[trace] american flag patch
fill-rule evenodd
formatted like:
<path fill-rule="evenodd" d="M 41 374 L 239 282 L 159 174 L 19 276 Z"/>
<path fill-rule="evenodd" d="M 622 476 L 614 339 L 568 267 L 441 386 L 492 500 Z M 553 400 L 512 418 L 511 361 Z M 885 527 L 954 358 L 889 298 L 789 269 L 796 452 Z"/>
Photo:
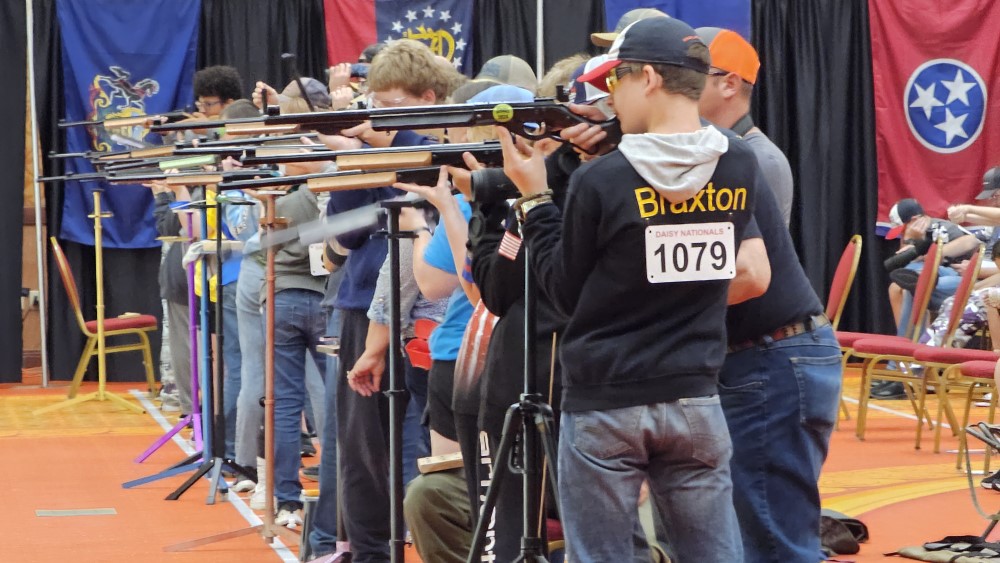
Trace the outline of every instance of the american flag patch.
<path fill-rule="evenodd" d="M 515 261 L 522 243 L 522 239 L 509 231 L 506 231 L 500 243 L 498 250 L 498 254 L 510 260 Z"/>

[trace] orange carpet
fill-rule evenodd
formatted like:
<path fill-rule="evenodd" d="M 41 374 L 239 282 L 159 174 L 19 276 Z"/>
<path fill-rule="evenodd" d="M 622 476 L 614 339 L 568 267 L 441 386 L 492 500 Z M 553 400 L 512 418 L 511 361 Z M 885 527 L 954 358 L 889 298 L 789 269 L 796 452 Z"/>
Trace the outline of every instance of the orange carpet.
<path fill-rule="evenodd" d="M 5 484 L 4 509 L 0 522 L 9 531 L 0 549 L 0 561 L 13 563 L 149 561 L 154 562 L 228 562 L 293 560 L 295 548 L 278 553 L 253 534 L 182 553 L 167 553 L 162 549 L 176 543 L 249 526 L 233 502 L 206 506 L 207 482 L 202 480 L 177 502 L 162 499 L 184 480 L 177 476 L 127 491 L 120 483 L 158 471 L 185 457 L 177 446 L 171 442 L 141 466 L 131 460 L 164 432 L 150 415 L 133 414 L 108 403 L 91 403 L 36 417 L 31 411 L 64 398 L 65 383 L 46 390 L 37 385 L 37 373 L 26 373 L 24 385 L 0 385 L 0 479 Z M 922 450 L 913 450 L 914 421 L 907 401 L 878 401 L 869 419 L 867 438 L 863 443 L 854 436 L 856 404 L 849 404 L 852 417 L 834 434 L 830 456 L 820 482 L 824 505 L 859 518 L 868 525 L 872 536 L 859 555 L 840 557 L 841 561 L 871 562 L 885 560 L 883 553 L 953 534 L 979 534 L 987 524 L 973 509 L 964 474 L 955 469 L 955 453 L 932 454 L 932 434 L 926 432 Z M 114 514 L 67 516 L 39 516 L 37 511 L 93 510 L 110 508 Z M 985 510 L 1000 510 L 1000 494 L 976 488 Z M 857 376 L 845 380 L 846 397 L 857 398 Z M 958 441 L 946 431 L 942 451 L 955 449 Z M 125 394 L 137 384 L 115 384 L 110 389 Z M 985 408 L 977 408 L 971 419 L 985 419 Z M 982 455 L 973 455 L 973 465 L 982 467 Z"/>

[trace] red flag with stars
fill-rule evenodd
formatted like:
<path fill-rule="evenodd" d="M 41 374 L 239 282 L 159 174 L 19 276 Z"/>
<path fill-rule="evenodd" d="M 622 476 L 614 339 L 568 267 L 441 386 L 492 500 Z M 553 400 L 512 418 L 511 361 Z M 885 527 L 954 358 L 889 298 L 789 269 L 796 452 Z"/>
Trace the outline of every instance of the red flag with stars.
<path fill-rule="evenodd" d="M 948 205 L 971 202 L 981 190 L 982 177 L 987 169 L 1000 163 L 1000 50 L 996 45 L 996 33 L 1000 26 L 1000 3 L 993 0 L 869 0 L 874 83 L 880 226 L 885 226 L 890 207 L 899 199 L 915 197 L 930 216 L 945 217 Z"/>
<path fill-rule="evenodd" d="M 472 49 L 472 24 L 473 0 L 324 0 L 329 63 L 356 62 L 359 55 L 369 44 L 405 38 L 417 40 L 427 44 L 434 53 L 448 59 L 458 69 L 467 74 L 471 73 Z"/>

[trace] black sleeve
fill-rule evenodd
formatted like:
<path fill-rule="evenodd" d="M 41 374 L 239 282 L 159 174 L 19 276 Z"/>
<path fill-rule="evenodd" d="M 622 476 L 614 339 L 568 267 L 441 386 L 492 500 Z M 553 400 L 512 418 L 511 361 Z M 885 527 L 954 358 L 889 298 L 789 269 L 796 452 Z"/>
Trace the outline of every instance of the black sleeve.
<path fill-rule="evenodd" d="M 529 245 L 532 254 L 531 265 L 539 285 L 559 312 L 571 317 L 585 284 L 596 263 L 598 254 L 597 226 L 601 224 L 601 206 L 593 190 L 588 189 L 586 176 L 576 175 L 571 179 L 562 213 L 556 205 L 541 205 L 529 211 L 524 225 L 525 243 Z"/>
<path fill-rule="evenodd" d="M 178 236 L 181 232 L 181 224 L 178 215 L 171 210 L 170 206 L 175 200 L 175 196 L 171 193 L 160 193 L 155 196 L 154 217 L 157 231 L 160 236 Z"/>
<path fill-rule="evenodd" d="M 479 232 L 470 232 L 469 246 L 472 256 L 472 274 L 474 282 L 479 289 L 483 303 L 491 312 L 499 317 L 503 317 L 512 305 L 523 297 L 524 262 L 523 251 L 519 250 L 514 261 L 499 254 L 498 249 L 507 230 L 517 235 L 517 223 L 506 202 L 497 205 L 479 206 L 474 212 L 474 222 L 480 223 L 470 227 L 470 231 L 478 228 Z M 501 223 L 506 218 L 506 229 Z"/>

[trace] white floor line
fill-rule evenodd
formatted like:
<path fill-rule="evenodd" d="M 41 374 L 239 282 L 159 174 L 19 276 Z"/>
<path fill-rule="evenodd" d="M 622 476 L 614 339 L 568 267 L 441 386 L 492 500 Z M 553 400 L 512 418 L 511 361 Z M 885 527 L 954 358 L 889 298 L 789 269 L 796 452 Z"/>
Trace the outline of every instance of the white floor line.
<path fill-rule="evenodd" d="M 141 403 L 146 410 L 165 432 L 169 431 L 173 426 L 165 418 L 159 410 L 147 397 L 146 391 L 130 390 L 131 394 Z M 243 499 L 230 490 L 227 494 L 227 500 L 247 522 L 251 526 L 256 526 L 262 524 L 262 520 L 252 511 Z M 298 557 L 278 538 L 274 538 L 270 546 L 284 563 L 298 563 Z M 176 434 L 172 439 L 186 455 L 192 455 L 195 451 L 191 444 Z"/>
<path fill-rule="evenodd" d="M 868 408 L 871 409 L 892 414 L 915 421 L 917 420 L 916 415 L 898 411 L 869 402 Z M 844 400 L 855 405 L 859 405 L 859 400 L 847 397 L 843 397 Z M 951 429 L 951 426 L 947 422 L 942 422 L 942 427 L 945 428 Z"/>

